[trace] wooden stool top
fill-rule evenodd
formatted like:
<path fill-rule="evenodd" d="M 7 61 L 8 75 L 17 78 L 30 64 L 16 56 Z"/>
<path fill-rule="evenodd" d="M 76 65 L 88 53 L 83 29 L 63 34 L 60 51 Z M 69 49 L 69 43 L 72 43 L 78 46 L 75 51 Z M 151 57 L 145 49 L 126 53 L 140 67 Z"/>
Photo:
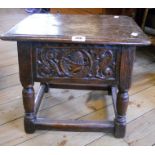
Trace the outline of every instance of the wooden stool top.
<path fill-rule="evenodd" d="M 41 14 L 33 14 L 28 17 L 15 26 L 10 30 L 6 33 L 1 36 L 1 39 L 5 40 L 26 41 L 26 40 L 33 41 L 39 41 L 62 42 L 74 42 L 99 44 L 124 45 L 147 45 L 151 43 L 148 38 L 143 32 L 137 25 L 134 20 L 130 17 L 124 16 L 102 15 L 63 15 Z"/>

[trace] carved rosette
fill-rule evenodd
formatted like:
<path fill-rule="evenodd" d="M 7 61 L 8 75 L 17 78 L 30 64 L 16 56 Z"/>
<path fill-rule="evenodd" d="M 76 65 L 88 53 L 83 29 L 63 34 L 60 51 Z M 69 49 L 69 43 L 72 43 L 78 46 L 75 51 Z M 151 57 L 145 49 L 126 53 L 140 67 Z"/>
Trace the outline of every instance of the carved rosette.
<path fill-rule="evenodd" d="M 43 48 L 36 48 L 36 69 L 37 77 L 40 78 L 63 78 L 79 78 L 83 79 L 87 78 L 96 79 L 104 79 L 115 78 L 115 55 L 113 51 L 105 48 L 58 48 L 54 47 L 54 48 L 49 47 L 45 47 Z"/>

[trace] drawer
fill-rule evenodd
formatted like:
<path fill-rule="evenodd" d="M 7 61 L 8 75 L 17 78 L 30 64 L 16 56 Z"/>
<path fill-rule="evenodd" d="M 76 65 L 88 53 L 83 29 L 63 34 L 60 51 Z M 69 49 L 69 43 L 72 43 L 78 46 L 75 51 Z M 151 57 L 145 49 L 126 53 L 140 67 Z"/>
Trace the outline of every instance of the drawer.
<path fill-rule="evenodd" d="M 34 76 L 36 81 L 50 81 L 54 80 L 61 81 L 66 81 L 70 82 L 70 80 L 74 80 L 73 81 L 78 83 L 81 81 L 98 81 L 98 83 L 104 81 L 116 81 L 117 77 L 116 68 L 116 61 L 117 55 L 116 55 L 119 49 L 115 47 L 111 46 L 96 45 L 74 44 L 64 44 L 58 43 L 60 44 L 44 43 L 36 43 L 33 47 L 34 54 L 33 59 L 34 57 L 34 66 L 35 74 Z"/>

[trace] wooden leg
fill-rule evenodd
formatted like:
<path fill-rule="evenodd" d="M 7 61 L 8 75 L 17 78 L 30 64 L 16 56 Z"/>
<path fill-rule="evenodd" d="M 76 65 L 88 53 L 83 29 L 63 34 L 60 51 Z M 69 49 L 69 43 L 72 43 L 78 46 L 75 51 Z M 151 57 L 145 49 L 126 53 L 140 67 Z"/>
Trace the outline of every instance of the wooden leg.
<path fill-rule="evenodd" d="M 34 112 L 36 116 L 37 114 L 37 113 L 39 110 L 40 105 L 44 94 L 45 93 L 46 85 L 45 84 L 41 84 L 37 94 L 36 93 L 35 101 Z"/>
<path fill-rule="evenodd" d="M 35 118 L 34 111 L 34 91 L 33 87 L 25 87 L 27 88 L 23 88 L 23 102 L 25 111 L 24 124 L 25 129 L 26 133 L 34 133 L 35 129 L 35 125 L 34 122 Z"/>
<path fill-rule="evenodd" d="M 117 97 L 117 102 L 116 106 L 117 114 L 115 120 L 115 137 L 119 138 L 123 138 L 125 136 L 126 128 L 126 113 L 129 99 L 128 92 L 126 89 L 125 91 L 119 90 Z"/>
<path fill-rule="evenodd" d="M 115 137 L 119 138 L 123 138 L 125 136 L 126 126 L 126 114 L 129 98 L 128 91 L 131 85 L 131 81 L 133 66 L 133 64 L 135 56 L 135 47 L 128 47 L 124 46 L 123 45 L 122 50 L 118 55 L 120 59 L 119 65 L 119 77 L 118 90 L 116 106 L 116 110 L 115 127 L 115 132 L 114 130 Z"/>
<path fill-rule="evenodd" d="M 46 82 L 45 84 L 45 93 L 48 93 L 49 91 L 49 86 Z"/>
<path fill-rule="evenodd" d="M 33 133 L 35 130 L 34 119 L 35 121 L 34 108 L 34 91 L 33 87 L 34 83 L 33 76 L 33 72 L 32 51 L 32 44 L 31 42 L 19 41 L 17 42 L 18 52 L 19 69 L 20 79 L 21 83 L 23 87 L 23 93 L 22 91 L 23 97 L 23 102 L 25 111 L 24 124 L 25 129 L 26 133 Z"/>

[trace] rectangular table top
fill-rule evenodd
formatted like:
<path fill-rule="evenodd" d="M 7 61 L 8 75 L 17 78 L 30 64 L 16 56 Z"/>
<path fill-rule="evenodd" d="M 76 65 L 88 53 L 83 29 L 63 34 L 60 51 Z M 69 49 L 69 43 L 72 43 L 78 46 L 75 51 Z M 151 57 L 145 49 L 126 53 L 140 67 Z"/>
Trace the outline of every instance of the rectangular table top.
<path fill-rule="evenodd" d="M 11 29 L 7 32 L 3 34 L 0 38 L 4 40 L 25 41 L 27 40 L 32 41 L 39 41 L 60 42 L 72 42 L 104 44 L 125 45 L 147 45 L 151 43 L 148 38 L 132 18 L 127 16 L 100 15 L 63 15 L 41 14 L 34 14 L 29 16 L 16 25 Z"/>

